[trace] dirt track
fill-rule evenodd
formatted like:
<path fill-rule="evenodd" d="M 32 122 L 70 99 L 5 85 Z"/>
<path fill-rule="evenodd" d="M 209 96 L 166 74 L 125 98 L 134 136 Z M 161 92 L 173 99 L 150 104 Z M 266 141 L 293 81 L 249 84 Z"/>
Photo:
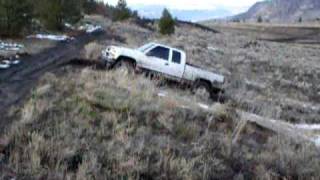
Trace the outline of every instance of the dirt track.
<path fill-rule="evenodd" d="M 74 40 L 70 42 L 63 42 L 59 43 L 56 47 L 46 50 L 42 52 L 37 55 L 23 58 L 21 64 L 17 66 L 13 67 L 9 69 L 0 71 L 0 134 L 3 134 L 14 119 L 8 115 L 10 109 L 15 106 L 19 106 L 31 93 L 30 92 L 35 85 L 39 78 L 45 73 L 51 70 L 60 65 L 68 62 L 73 59 L 79 58 L 81 51 L 86 44 L 92 41 L 96 40 L 100 38 L 108 38 L 107 33 L 101 32 L 100 33 L 90 34 L 84 34 L 80 35 Z"/>

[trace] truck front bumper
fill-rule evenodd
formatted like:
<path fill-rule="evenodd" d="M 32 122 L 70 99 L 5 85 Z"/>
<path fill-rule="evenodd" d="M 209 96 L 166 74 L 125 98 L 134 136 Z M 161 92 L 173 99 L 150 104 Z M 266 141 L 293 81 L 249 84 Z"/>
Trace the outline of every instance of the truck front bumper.
<path fill-rule="evenodd" d="M 101 59 L 102 63 L 106 66 L 104 67 L 111 68 L 113 66 L 116 61 L 115 56 L 116 58 L 116 54 L 114 52 L 110 52 L 110 48 L 107 49 L 102 51 L 102 57 Z"/>
<path fill-rule="evenodd" d="M 113 59 L 108 59 L 102 58 L 101 61 L 104 66 L 108 69 L 109 69 L 114 65 L 116 61 Z"/>

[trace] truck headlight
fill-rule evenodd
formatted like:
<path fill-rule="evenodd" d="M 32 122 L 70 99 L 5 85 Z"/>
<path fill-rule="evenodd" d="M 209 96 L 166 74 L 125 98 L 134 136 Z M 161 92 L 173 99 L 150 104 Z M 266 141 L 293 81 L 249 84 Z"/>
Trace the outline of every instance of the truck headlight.
<path fill-rule="evenodd" d="M 113 47 L 108 47 L 107 49 L 102 52 L 102 56 L 106 59 L 115 59 L 116 57 L 117 52 L 116 51 Z"/>

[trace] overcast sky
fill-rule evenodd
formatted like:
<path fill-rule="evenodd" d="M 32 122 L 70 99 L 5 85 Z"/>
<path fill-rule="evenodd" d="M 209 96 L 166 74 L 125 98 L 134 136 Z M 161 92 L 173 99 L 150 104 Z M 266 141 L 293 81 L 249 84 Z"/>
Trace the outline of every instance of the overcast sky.
<path fill-rule="evenodd" d="M 128 5 L 131 6 L 152 5 L 163 5 L 171 9 L 193 10 L 211 10 L 215 9 L 224 8 L 235 14 L 238 13 L 245 11 L 252 5 L 259 0 L 127 0 Z M 118 1 L 119 0 L 102 0 L 110 4 L 115 5 Z"/>

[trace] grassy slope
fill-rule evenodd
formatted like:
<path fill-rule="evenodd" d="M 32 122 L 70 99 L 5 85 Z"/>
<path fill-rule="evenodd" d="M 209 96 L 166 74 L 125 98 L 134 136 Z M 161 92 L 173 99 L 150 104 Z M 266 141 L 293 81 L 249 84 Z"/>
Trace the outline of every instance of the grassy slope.
<path fill-rule="evenodd" d="M 129 77 L 118 72 L 99 72 L 89 69 L 85 69 L 80 72 L 70 73 L 62 77 L 57 77 L 52 74 L 48 74 L 42 79 L 29 102 L 23 108 L 20 121 L 16 123 L 7 136 L 9 144 L 5 150 L 5 163 L 17 173 L 19 178 L 45 178 L 53 177 L 57 179 L 69 178 L 74 179 L 117 179 L 121 178 L 138 179 L 211 179 L 249 178 L 306 177 L 319 177 L 318 160 L 319 154 L 311 144 L 295 144 L 286 138 L 275 136 L 271 133 L 260 128 L 242 121 L 231 107 L 227 105 L 215 104 L 206 112 L 198 108 L 196 101 L 183 92 L 178 93 L 173 90 L 167 89 L 168 97 L 158 97 L 159 89 L 156 84 L 140 76 L 134 77 Z M 184 104 L 195 107 L 191 109 L 183 108 Z"/>
<path fill-rule="evenodd" d="M 24 106 L 20 113 L 20 119 L 7 134 L 8 145 L 0 156 L 0 180 L 9 174 L 4 165 L 16 172 L 19 178 L 61 179 L 65 178 L 78 179 L 152 179 L 228 179 L 235 178 L 256 179 L 312 177 L 319 178 L 319 152 L 313 145 L 307 143 L 297 144 L 286 138 L 277 136 L 270 132 L 247 122 L 236 113 L 234 107 L 241 108 L 270 118 L 290 120 L 312 122 L 317 118 L 316 112 L 309 112 L 318 91 L 318 49 L 257 41 L 249 37 L 236 35 L 230 33 L 214 34 L 185 26 L 179 27 L 173 37 L 160 36 L 155 33 L 129 23 L 116 23 L 107 27 L 125 39 L 125 46 L 136 47 L 148 41 L 157 41 L 185 49 L 188 53 L 189 61 L 201 67 L 222 73 L 228 77 L 226 87 L 233 100 L 227 105 L 213 104 L 207 112 L 198 107 L 197 98 L 186 92 L 157 86 L 157 82 L 152 82 L 142 77 L 128 77 L 116 72 L 99 72 L 89 69 L 81 71 L 69 69 L 60 77 L 49 73 L 42 79 L 32 97 Z M 159 97 L 158 92 L 167 91 L 167 97 Z M 112 44 L 123 44 L 115 39 Z M 89 45 L 86 50 L 94 53 Z M 111 42 L 101 42 L 106 45 Z"/>
<path fill-rule="evenodd" d="M 154 41 L 174 46 L 183 49 L 187 52 L 188 62 L 196 65 L 204 69 L 223 74 L 226 78 L 227 82 L 225 86 L 226 91 L 237 106 L 245 110 L 265 117 L 283 120 L 296 123 L 315 123 L 319 122 L 320 108 L 319 102 L 320 98 L 320 70 L 319 59 L 320 53 L 318 45 L 301 45 L 269 42 L 257 40 L 254 35 L 248 36 L 242 35 L 238 30 L 236 33 L 228 32 L 227 28 L 221 30 L 222 33 L 215 34 L 185 25 L 182 25 L 177 28 L 175 34 L 169 37 L 165 36 L 160 36 L 156 33 L 142 28 L 130 23 L 117 23 L 110 27 L 116 34 L 122 37 L 126 40 L 124 43 L 112 42 L 114 44 L 118 44 L 135 48 L 147 42 Z"/>

